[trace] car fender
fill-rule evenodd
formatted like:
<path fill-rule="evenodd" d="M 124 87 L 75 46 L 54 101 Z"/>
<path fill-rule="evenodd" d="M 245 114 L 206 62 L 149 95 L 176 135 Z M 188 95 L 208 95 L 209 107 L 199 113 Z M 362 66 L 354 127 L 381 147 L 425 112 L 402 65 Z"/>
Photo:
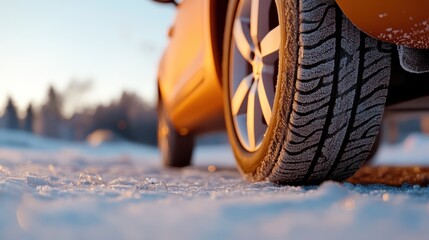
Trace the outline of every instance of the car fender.
<path fill-rule="evenodd" d="M 403 45 L 410 48 L 429 49 L 429 0 L 411 0 L 407 1 L 399 0 L 335 0 L 343 12 L 360 30 L 377 39 L 399 45 Z"/>

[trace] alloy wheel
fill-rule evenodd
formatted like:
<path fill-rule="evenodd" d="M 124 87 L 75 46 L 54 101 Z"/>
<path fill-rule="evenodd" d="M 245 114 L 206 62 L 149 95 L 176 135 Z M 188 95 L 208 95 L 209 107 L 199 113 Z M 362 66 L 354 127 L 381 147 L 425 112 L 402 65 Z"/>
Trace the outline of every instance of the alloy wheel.
<path fill-rule="evenodd" d="M 234 120 L 234 127 L 241 144 L 247 151 L 252 152 L 256 151 L 261 144 L 271 120 L 276 89 L 279 54 L 279 49 L 281 36 L 277 10 L 277 6 L 274 0 L 244 0 L 239 3 L 233 25 L 231 47 L 229 80 L 229 86 L 231 109 L 231 114 Z"/>

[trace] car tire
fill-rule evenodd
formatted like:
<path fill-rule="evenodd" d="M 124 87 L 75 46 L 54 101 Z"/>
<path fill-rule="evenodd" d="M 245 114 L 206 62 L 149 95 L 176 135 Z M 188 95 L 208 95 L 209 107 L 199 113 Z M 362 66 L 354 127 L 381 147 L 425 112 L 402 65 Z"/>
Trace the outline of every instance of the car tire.
<path fill-rule="evenodd" d="M 334 0 L 273 0 L 270 5 L 261 0 L 234 0 L 229 2 L 225 29 L 222 75 L 226 123 L 229 139 L 240 170 L 250 180 L 255 181 L 266 180 L 294 185 L 309 184 L 317 184 L 325 180 L 341 181 L 353 175 L 367 159 L 378 133 L 385 105 L 390 74 L 391 58 L 391 45 L 380 42 L 360 31 L 344 16 Z"/>
<path fill-rule="evenodd" d="M 194 139 L 193 135 L 188 133 L 185 135 L 180 134 L 173 125 L 171 121 L 166 114 L 161 102 L 158 107 L 158 144 L 161 154 L 164 165 L 170 167 L 184 167 L 190 165 L 191 163 L 192 156 L 194 144 Z"/>

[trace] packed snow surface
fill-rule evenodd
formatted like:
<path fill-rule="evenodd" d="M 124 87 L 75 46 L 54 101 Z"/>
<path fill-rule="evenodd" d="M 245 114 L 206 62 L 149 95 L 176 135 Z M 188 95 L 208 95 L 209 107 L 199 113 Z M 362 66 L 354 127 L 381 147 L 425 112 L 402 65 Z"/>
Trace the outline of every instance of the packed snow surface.
<path fill-rule="evenodd" d="M 80 144 L 40 138 L 25 133 L 0 130 L 0 239 L 245 239 L 426 239 L 429 235 L 429 188 L 406 185 L 399 188 L 376 185 L 366 186 L 328 182 L 318 186 L 279 186 L 268 182 L 250 183 L 243 180 L 235 167 L 232 154 L 228 146 L 198 147 L 195 158 L 196 165 L 180 170 L 166 169 L 161 166 L 158 151 L 154 148 L 124 142 L 106 143 L 96 147 Z M 394 157 L 394 162 L 407 158 L 407 150 L 414 148 L 418 164 L 424 164 L 423 156 L 429 156 L 427 152 L 417 155 L 416 151 L 428 151 L 429 137 L 415 136 L 398 146 L 383 146 L 378 156 L 377 164 L 387 164 L 390 157 Z"/>

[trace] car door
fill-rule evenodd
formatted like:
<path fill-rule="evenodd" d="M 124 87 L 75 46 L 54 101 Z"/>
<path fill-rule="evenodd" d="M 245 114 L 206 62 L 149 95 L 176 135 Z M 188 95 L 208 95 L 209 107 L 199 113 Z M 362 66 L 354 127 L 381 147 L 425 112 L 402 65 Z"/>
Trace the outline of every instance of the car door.
<path fill-rule="evenodd" d="M 163 94 L 163 104 L 170 113 L 198 84 L 202 80 L 203 64 L 203 12 L 204 0 L 183 0 L 177 7 L 177 13 L 175 21 L 169 32 L 170 42 L 163 58 L 163 66 L 160 75 L 160 87 Z"/>

